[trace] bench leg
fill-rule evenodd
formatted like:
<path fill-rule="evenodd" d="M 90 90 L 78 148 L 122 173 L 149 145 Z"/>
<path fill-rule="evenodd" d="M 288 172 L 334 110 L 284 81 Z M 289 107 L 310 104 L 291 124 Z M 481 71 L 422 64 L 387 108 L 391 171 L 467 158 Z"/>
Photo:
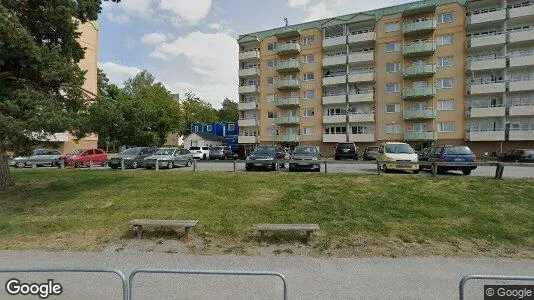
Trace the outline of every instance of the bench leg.
<path fill-rule="evenodd" d="M 135 230 L 137 234 L 137 238 L 140 239 L 141 239 L 142 233 L 142 226 L 138 225 L 137 225 L 135 226 L 134 227 L 134 232 Z"/>
<path fill-rule="evenodd" d="M 259 231 L 260 235 L 258 242 L 258 243 L 262 243 L 260 242 L 262 241 L 264 237 L 265 231 L 261 230 Z"/>
<path fill-rule="evenodd" d="M 185 232 L 184 239 L 187 240 L 189 236 L 190 227 L 185 227 Z"/>
<path fill-rule="evenodd" d="M 311 241 L 311 236 L 312 232 L 311 231 L 307 231 L 306 234 L 306 244 L 309 245 Z"/>

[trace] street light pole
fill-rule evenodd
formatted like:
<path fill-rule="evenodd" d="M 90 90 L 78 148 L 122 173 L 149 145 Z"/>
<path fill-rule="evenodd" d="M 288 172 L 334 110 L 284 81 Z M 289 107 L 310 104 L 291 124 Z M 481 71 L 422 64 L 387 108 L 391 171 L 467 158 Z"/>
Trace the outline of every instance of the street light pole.
<path fill-rule="evenodd" d="M 275 140 L 277 135 L 276 134 L 275 125 L 273 122 L 272 126 L 273 130 L 273 148 L 275 145 Z"/>

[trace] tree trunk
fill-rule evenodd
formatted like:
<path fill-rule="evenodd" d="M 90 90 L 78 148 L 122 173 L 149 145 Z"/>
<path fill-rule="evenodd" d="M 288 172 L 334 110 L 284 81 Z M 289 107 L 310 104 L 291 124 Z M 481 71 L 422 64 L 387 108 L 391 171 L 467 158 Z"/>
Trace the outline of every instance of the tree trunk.
<path fill-rule="evenodd" d="M 8 158 L 5 152 L 0 152 L 0 190 L 2 190 L 6 189 L 6 188 L 14 185 L 14 183 L 11 177 L 9 167 L 9 163 Z"/>

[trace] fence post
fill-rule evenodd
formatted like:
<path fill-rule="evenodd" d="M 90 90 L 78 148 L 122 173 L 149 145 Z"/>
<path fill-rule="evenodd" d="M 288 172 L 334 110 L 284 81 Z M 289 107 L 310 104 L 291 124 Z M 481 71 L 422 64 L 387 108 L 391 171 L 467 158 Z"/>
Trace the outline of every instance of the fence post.
<path fill-rule="evenodd" d="M 329 173 L 328 172 L 328 166 L 327 168 L 328 164 L 326 160 L 324 161 L 325 167 L 325 174 Z"/>
<path fill-rule="evenodd" d="M 94 161 L 90 160 L 89 167 L 90 170 L 93 170 L 93 162 Z"/>
<path fill-rule="evenodd" d="M 193 160 L 193 171 L 196 171 L 197 165 L 196 164 L 196 160 Z"/>
<path fill-rule="evenodd" d="M 377 175 L 380 175 L 381 171 L 381 167 L 379 162 L 377 160 Z"/>
<path fill-rule="evenodd" d="M 504 165 L 500 162 L 498 162 L 497 165 L 496 170 L 495 179 L 501 180 L 503 175 L 504 169 Z"/>
<path fill-rule="evenodd" d="M 65 167 L 65 160 L 64 159 L 60 159 L 60 169 L 64 169 Z"/>
<path fill-rule="evenodd" d="M 159 171 L 159 161 L 157 158 L 155 161 L 155 170 L 158 171 Z"/>
<path fill-rule="evenodd" d="M 36 168 L 37 167 L 36 164 L 35 160 L 32 160 L 31 165 L 32 168 Z"/>
<path fill-rule="evenodd" d="M 435 162 L 432 162 L 431 169 L 432 176 L 436 176 L 437 175 L 438 167 Z"/>
<path fill-rule="evenodd" d="M 236 160 L 233 160 L 233 170 L 235 174 L 236 172 Z"/>
<path fill-rule="evenodd" d="M 124 171 L 125 169 L 125 165 L 124 158 L 121 158 L 121 170 Z"/>

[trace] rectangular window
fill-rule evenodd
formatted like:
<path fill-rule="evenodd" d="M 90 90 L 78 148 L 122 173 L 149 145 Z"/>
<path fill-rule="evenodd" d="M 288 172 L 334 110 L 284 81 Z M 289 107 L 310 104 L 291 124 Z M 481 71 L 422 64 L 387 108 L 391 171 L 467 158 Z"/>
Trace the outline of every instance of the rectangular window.
<path fill-rule="evenodd" d="M 276 112 L 274 111 L 270 111 L 268 112 L 267 113 L 267 118 L 272 119 L 276 118 Z"/>
<path fill-rule="evenodd" d="M 276 79 L 273 77 L 268 77 L 267 80 L 267 84 L 270 85 L 275 85 L 276 83 Z"/>
<path fill-rule="evenodd" d="M 315 94 L 314 90 L 307 90 L 305 91 L 304 92 L 304 99 L 313 99 L 315 98 Z"/>
<path fill-rule="evenodd" d="M 441 122 L 439 123 L 438 124 L 438 132 L 454 132 L 455 126 L 454 127 L 454 122 Z"/>
<path fill-rule="evenodd" d="M 313 108 L 308 108 L 303 111 L 303 117 L 313 117 L 315 116 L 315 112 Z"/>
<path fill-rule="evenodd" d="M 453 79 L 451 78 L 443 78 L 438 80 L 438 88 L 443 89 L 452 89 L 453 87 Z"/>
<path fill-rule="evenodd" d="M 212 125 L 207 125 L 206 128 L 207 131 L 210 132 L 212 131 Z"/>
<path fill-rule="evenodd" d="M 386 133 L 389 134 L 397 134 L 401 132 L 401 128 L 400 124 L 387 124 L 386 127 Z"/>
<path fill-rule="evenodd" d="M 387 83 L 386 86 L 386 93 L 396 93 L 400 91 L 400 84 L 398 83 Z"/>
<path fill-rule="evenodd" d="M 449 45 L 453 44 L 453 35 L 442 35 L 437 38 L 437 45 L 443 46 L 444 45 Z"/>
<path fill-rule="evenodd" d="M 267 63 L 267 67 L 270 68 L 275 68 L 277 65 L 277 61 L 275 60 L 269 60 Z"/>
<path fill-rule="evenodd" d="M 235 129 L 235 124 L 228 124 L 228 131 L 234 131 Z"/>
<path fill-rule="evenodd" d="M 304 41 L 304 45 L 314 45 L 315 43 L 315 37 L 313 36 L 307 36 L 309 37 L 305 37 Z"/>
<path fill-rule="evenodd" d="M 437 110 L 446 111 L 450 111 L 454 110 L 454 100 L 441 100 L 437 102 Z"/>
<path fill-rule="evenodd" d="M 443 13 L 438 15 L 438 23 L 442 24 L 451 23 L 454 21 L 454 16 L 453 12 L 446 12 L 448 13 Z"/>
<path fill-rule="evenodd" d="M 315 62 L 315 56 L 312 54 L 308 54 L 310 55 L 306 55 L 305 58 L 305 63 L 311 63 Z"/>
<path fill-rule="evenodd" d="M 276 49 L 277 48 L 275 43 L 269 43 L 267 47 L 267 50 L 270 51 L 275 51 Z"/>
<path fill-rule="evenodd" d="M 274 128 L 269 127 L 268 129 L 267 127 L 267 136 L 271 137 L 275 136 L 275 132 L 276 133 Z"/>
<path fill-rule="evenodd" d="M 398 22 L 392 22 L 390 23 L 386 23 L 385 27 L 385 31 L 386 33 L 398 31 L 400 30 L 400 23 Z"/>
<path fill-rule="evenodd" d="M 386 113 L 395 113 L 400 112 L 400 104 L 387 104 L 386 107 Z"/>
<path fill-rule="evenodd" d="M 267 102 L 274 102 L 275 100 L 275 94 L 267 94 L 266 97 Z"/>
<path fill-rule="evenodd" d="M 453 57 L 439 57 L 437 63 L 438 68 L 446 67 L 450 67 L 453 66 Z"/>
<path fill-rule="evenodd" d="M 303 133 L 303 135 L 315 135 L 315 128 L 311 127 L 305 127 Z"/>
<path fill-rule="evenodd" d="M 386 72 L 391 73 L 395 72 L 399 72 L 400 70 L 400 63 L 387 63 L 386 66 Z"/>
<path fill-rule="evenodd" d="M 400 50 L 400 44 L 398 43 L 389 43 L 387 44 L 386 45 L 386 52 L 390 53 L 395 52 L 401 51 Z"/>
<path fill-rule="evenodd" d="M 309 73 L 305 73 L 304 76 L 304 81 L 311 81 L 315 79 L 314 74 L 315 73 L 311 73 L 311 72 Z"/>

